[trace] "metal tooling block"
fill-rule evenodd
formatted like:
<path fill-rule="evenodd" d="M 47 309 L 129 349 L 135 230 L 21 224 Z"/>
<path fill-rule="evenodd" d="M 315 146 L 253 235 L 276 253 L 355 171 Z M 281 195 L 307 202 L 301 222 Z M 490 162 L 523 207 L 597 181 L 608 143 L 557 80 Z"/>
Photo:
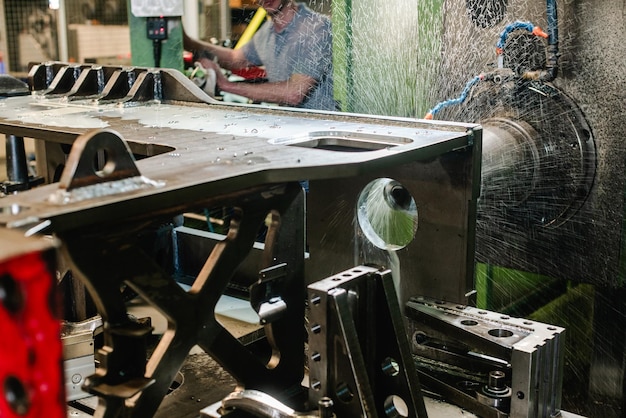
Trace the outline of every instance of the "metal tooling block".
<path fill-rule="evenodd" d="M 482 416 L 499 416 L 503 411 L 513 417 L 530 417 L 557 416 L 560 412 L 563 375 L 564 337 L 564 328 L 525 319 L 511 317 L 497 313 L 471 307 L 418 297 L 407 303 L 406 314 L 411 324 L 413 353 L 422 359 L 420 370 L 430 370 L 420 375 L 427 386 L 431 385 L 459 404 Z M 437 378 L 437 370 L 448 370 L 448 377 Z"/>

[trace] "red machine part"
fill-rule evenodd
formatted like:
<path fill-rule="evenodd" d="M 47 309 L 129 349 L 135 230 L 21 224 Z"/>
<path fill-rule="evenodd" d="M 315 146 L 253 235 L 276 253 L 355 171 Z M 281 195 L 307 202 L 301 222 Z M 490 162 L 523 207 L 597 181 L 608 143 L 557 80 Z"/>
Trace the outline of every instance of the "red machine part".
<path fill-rule="evenodd" d="M 0 382 L 1 386 L 0 407 L 0 418 L 66 417 L 66 413 L 62 361 L 62 345 L 60 337 L 60 322 L 57 316 L 58 299 L 54 277 L 44 258 L 45 253 L 31 252 L 0 262 Z"/>

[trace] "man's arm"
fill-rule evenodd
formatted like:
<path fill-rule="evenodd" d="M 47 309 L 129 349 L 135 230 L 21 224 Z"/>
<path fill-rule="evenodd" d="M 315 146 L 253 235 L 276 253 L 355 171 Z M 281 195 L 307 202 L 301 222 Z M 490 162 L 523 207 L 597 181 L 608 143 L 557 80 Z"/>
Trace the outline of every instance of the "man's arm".
<path fill-rule="evenodd" d="M 313 78 L 309 76 L 301 74 L 293 74 L 287 81 L 259 83 L 230 82 L 222 73 L 218 66 L 213 62 L 208 62 L 205 60 L 201 63 L 206 67 L 214 69 L 217 75 L 216 85 L 222 91 L 242 96 L 250 99 L 256 102 L 264 102 L 275 103 L 290 106 L 297 106 L 303 102 L 312 88 L 316 85 L 317 81 Z"/>
<path fill-rule="evenodd" d="M 231 70 L 243 69 L 252 65 L 245 57 L 241 49 L 237 49 L 237 50 L 216 45 L 191 38 L 183 30 L 183 46 L 185 50 L 196 53 L 208 52 L 211 55 L 217 57 L 219 64 L 224 68 Z"/>

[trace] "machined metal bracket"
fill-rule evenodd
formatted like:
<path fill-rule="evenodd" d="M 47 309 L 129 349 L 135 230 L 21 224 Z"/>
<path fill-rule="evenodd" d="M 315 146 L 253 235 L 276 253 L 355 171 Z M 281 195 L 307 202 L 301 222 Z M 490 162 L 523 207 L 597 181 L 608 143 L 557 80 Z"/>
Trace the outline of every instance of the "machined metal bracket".
<path fill-rule="evenodd" d="M 136 166 L 131 152 L 127 145 L 120 135 L 111 130 L 99 130 L 78 137 L 72 147 L 72 151 L 69 156 L 66 168 L 61 176 L 59 187 L 70 191 L 77 188 L 112 181 L 139 176 L 140 173 Z"/>
<path fill-rule="evenodd" d="M 427 417 L 419 383 L 404 327 L 390 270 L 382 271 L 372 266 L 359 266 L 314 283 L 308 286 L 309 380 L 309 403 L 315 406 L 323 397 L 333 399 L 337 416 L 374 418 L 379 416 L 416 417 Z"/>
<path fill-rule="evenodd" d="M 118 103 L 159 102 L 166 98 L 170 100 L 179 100 L 196 103 L 217 102 L 207 95 L 179 71 L 170 69 L 164 69 L 112 66 L 105 66 L 93 64 L 85 64 L 65 63 L 51 61 L 34 65 L 30 68 L 28 77 L 30 89 L 38 94 L 48 97 L 66 97 L 70 100 L 92 100 L 102 104 L 114 101 Z"/>

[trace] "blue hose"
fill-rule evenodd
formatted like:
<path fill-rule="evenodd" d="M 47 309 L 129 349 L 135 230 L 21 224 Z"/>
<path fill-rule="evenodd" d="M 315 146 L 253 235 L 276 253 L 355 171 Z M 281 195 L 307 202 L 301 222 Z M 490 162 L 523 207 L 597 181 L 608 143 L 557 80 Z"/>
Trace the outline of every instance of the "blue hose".
<path fill-rule="evenodd" d="M 558 20 L 556 0 L 547 0 L 547 8 L 546 8 L 548 28 L 547 27 L 548 37 L 548 47 L 547 70 L 545 75 L 542 80 L 547 81 L 551 81 L 556 78 L 558 71 Z"/>
<path fill-rule="evenodd" d="M 547 0 L 547 20 L 548 26 L 547 30 L 548 34 L 548 41 L 549 45 L 558 45 L 558 18 L 557 11 L 556 0 Z"/>
<path fill-rule="evenodd" d="M 442 109 L 449 106 L 463 103 L 466 99 L 472 87 L 484 78 L 481 74 L 480 76 L 476 76 L 468 82 L 458 98 L 452 99 L 447 100 L 439 103 L 429 111 L 425 118 L 430 119 Z"/>
<path fill-rule="evenodd" d="M 509 34 L 515 30 L 524 29 L 532 33 L 535 27 L 531 22 L 516 21 L 506 26 L 501 33 L 498 41 L 496 45 L 497 49 L 503 49 Z"/>

